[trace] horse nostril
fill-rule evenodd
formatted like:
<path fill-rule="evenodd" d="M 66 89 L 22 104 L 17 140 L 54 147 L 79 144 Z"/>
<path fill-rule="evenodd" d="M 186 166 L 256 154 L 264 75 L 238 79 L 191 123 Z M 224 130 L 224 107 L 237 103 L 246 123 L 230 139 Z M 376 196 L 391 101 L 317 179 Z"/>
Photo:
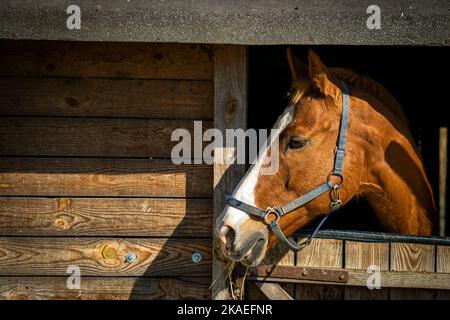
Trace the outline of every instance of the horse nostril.
<path fill-rule="evenodd" d="M 219 236 L 220 238 L 225 247 L 225 250 L 229 252 L 232 250 L 234 244 L 235 238 L 235 233 L 234 229 L 229 226 L 225 225 L 220 229 Z"/>

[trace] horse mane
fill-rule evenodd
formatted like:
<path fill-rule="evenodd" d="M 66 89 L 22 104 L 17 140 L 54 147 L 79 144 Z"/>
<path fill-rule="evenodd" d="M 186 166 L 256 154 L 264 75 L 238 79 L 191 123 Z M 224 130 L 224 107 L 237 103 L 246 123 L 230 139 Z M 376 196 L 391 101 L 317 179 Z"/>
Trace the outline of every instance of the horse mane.
<path fill-rule="evenodd" d="M 329 72 L 333 75 L 341 79 L 350 87 L 362 89 L 376 98 L 380 101 L 388 108 L 401 120 L 405 122 L 407 121 L 400 104 L 396 98 L 381 84 L 377 81 L 367 76 L 361 75 L 351 70 L 342 68 L 328 68 Z M 290 103 L 294 104 L 298 103 L 303 96 L 312 88 L 312 81 L 307 79 L 294 82 L 289 95 L 290 99 Z"/>

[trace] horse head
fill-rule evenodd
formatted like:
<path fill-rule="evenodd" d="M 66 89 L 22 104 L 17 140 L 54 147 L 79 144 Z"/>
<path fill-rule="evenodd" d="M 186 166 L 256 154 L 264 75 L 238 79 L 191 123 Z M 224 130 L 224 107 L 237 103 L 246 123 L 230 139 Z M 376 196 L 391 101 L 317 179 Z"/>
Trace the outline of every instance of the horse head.
<path fill-rule="evenodd" d="M 382 202 L 378 217 L 383 225 L 394 231 L 418 233 L 428 233 L 427 229 L 421 231 L 402 228 L 390 222 L 387 211 L 395 210 L 386 204 L 391 195 L 387 194 L 381 201 L 375 194 L 384 194 L 388 189 L 380 191 L 386 182 L 380 176 L 380 172 L 389 172 L 385 166 L 384 151 L 394 139 L 411 155 L 413 165 L 419 167 L 418 174 L 424 177 L 424 184 L 428 184 L 422 165 L 414 150 L 413 143 L 401 112 L 391 105 L 396 103 L 395 99 L 380 99 L 373 94 L 376 90 L 363 90 L 363 78 L 345 69 L 327 68 L 313 51 L 309 50 L 308 65 L 304 64 L 288 50 L 288 60 L 292 77 L 292 90 L 289 104 L 273 127 L 279 129 L 278 144 L 278 156 L 279 166 L 277 172 L 271 175 L 260 175 L 263 159 L 259 159 L 249 170 L 233 194 L 234 198 L 258 208 L 279 208 L 329 181 L 331 186 L 339 186 L 339 201 L 343 206 L 356 195 L 368 195 L 370 200 Z M 252 266 L 259 264 L 265 256 L 268 249 L 277 242 L 277 238 L 268 225 L 271 221 L 257 218 L 228 204 L 216 221 L 216 232 L 221 241 L 222 249 L 227 258 Z M 288 237 L 320 216 L 330 212 L 332 190 L 328 190 L 288 214 L 275 217 L 283 234 Z M 351 88 L 349 102 L 351 107 L 348 116 L 348 131 L 346 139 L 345 162 L 342 173 L 345 178 L 332 174 L 335 163 L 337 142 L 340 136 L 341 119 L 343 111 L 343 94 L 341 81 L 347 82 Z M 423 198 L 424 211 L 432 211 L 430 200 Z M 263 157 L 273 153 L 273 145 L 269 145 Z M 422 225 L 426 227 L 432 223 L 422 219 Z M 374 87 L 379 84 L 370 82 Z"/>

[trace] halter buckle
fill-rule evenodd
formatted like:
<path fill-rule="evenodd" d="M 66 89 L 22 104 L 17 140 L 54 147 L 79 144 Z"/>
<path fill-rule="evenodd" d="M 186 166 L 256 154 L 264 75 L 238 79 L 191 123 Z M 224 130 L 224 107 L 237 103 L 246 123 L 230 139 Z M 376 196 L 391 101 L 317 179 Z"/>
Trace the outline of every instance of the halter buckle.
<path fill-rule="evenodd" d="M 265 215 L 263 219 L 264 223 L 267 225 L 269 225 L 274 222 L 278 222 L 280 218 L 280 213 L 277 211 L 278 210 L 271 207 L 267 207 Z M 275 219 L 271 220 L 269 220 L 269 216 L 272 215 L 276 216 L 275 217 Z"/>
<path fill-rule="evenodd" d="M 331 191 L 331 198 L 332 200 L 330 205 L 332 209 L 339 207 L 342 203 L 340 196 L 339 190 L 340 186 L 335 184 Z M 341 184 L 342 186 L 342 183 Z"/>

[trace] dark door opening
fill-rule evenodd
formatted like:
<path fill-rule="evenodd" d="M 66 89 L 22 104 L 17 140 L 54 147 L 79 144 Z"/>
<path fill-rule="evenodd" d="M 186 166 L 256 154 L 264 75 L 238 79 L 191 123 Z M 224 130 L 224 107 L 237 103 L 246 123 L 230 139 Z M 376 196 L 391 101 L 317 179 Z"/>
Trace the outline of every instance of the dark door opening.
<path fill-rule="evenodd" d="M 439 127 L 448 127 L 448 119 L 446 115 L 446 109 L 449 104 L 447 96 L 449 82 L 446 78 L 450 69 L 450 47 L 348 46 L 291 46 L 295 54 L 306 63 L 308 48 L 313 48 L 327 66 L 348 68 L 369 76 L 383 84 L 399 101 L 408 120 L 412 134 L 421 151 L 429 179 L 432 185 L 437 207 L 439 203 Z M 271 127 L 288 102 L 287 95 L 290 88 L 290 74 L 286 58 L 286 46 L 251 46 L 249 52 L 249 104 L 248 127 L 258 129 Z M 323 228 L 336 229 L 382 231 L 369 206 L 364 199 L 355 199 L 332 216 Z M 447 210 L 446 233 L 448 236 L 450 227 L 450 217 Z"/>

